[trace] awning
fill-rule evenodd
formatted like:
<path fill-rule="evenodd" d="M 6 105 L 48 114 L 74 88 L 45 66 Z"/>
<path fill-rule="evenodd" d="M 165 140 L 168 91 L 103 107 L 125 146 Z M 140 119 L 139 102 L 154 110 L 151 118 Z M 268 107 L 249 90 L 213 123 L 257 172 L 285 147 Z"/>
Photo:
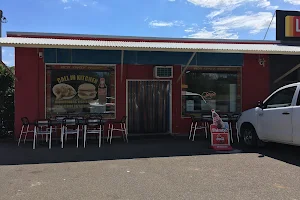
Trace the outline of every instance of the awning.
<path fill-rule="evenodd" d="M 300 46 L 292 46 L 276 44 L 245 44 L 211 43 L 194 43 L 172 42 L 140 42 L 118 41 L 83 40 L 59 39 L 31 38 L 13 37 L 7 37 L 5 38 L 0 38 L 0 46 L 16 47 L 43 48 L 55 48 L 78 49 L 112 50 L 122 50 L 145 51 L 158 51 L 181 52 L 205 52 L 228 53 L 237 53 L 260 54 L 277 54 L 300 55 Z"/>

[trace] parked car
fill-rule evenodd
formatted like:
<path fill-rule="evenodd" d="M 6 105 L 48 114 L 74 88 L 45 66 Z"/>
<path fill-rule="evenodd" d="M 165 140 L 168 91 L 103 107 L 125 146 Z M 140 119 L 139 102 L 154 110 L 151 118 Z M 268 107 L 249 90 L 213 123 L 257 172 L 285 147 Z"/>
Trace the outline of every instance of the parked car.
<path fill-rule="evenodd" d="M 262 102 L 258 102 L 258 105 L 254 108 L 243 112 L 239 118 L 237 125 L 242 141 L 247 145 L 252 146 L 259 144 L 263 144 L 263 142 L 272 142 L 288 144 L 300 146 L 300 91 L 300 82 L 296 83 L 290 84 L 280 88 L 274 92 L 267 98 Z"/>

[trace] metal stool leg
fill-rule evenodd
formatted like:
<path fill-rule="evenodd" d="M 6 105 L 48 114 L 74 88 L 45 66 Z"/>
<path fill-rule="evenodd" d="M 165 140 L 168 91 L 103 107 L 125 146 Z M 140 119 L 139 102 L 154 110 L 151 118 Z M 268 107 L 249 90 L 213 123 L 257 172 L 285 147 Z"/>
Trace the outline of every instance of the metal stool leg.
<path fill-rule="evenodd" d="M 191 137 L 192 135 L 193 127 L 193 123 L 192 121 L 190 128 L 189 141 Z"/>
<path fill-rule="evenodd" d="M 27 125 L 27 128 L 24 140 L 24 144 L 25 144 L 27 137 L 27 135 L 29 131 L 30 125 Z"/>
<path fill-rule="evenodd" d="M 111 124 L 108 124 L 108 128 L 107 141 L 108 142 L 110 138 Z"/>
<path fill-rule="evenodd" d="M 86 146 L 86 138 L 87 130 L 87 126 L 85 126 L 84 129 L 84 149 Z"/>
<path fill-rule="evenodd" d="M 239 130 L 238 131 L 237 121 L 236 124 L 236 131 L 238 143 L 241 141 L 239 141 L 240 137 Z"/>
<path fill-rule="evenodd" d="M 193 138 L 192 141 L 194 141 L 195 134 L 197 129 L 197 123 L 196 121 L 194 128 Z"/>
<path fill-rule="evenodd" d="M 99 137 L 99 149 L 101 146 L 101 138 L 102 130 L 102 126 L 100 124 Z"/>
<path fill-rule="evenodd" d="M 111 132 L 110 139 L 110 145 L 112 141 L 112 139 L 114 127 L 113 123 L 111 126 L 111 130 L 110 134 Z"/>
<path fill-rule="evenodd" d="M 78 124 L 77 131 L 77 149 L 79 146 L 79 132 L 80 126 Z"/>
<path fill-rule="evenodd" d="M 21 139 L 23 133 L 24 127 L 24 125 L 22 125 L 22 126 L 19 138 L 18 145 L 19 147 Z"/>
<path fill-rule="evenodd" d="M 231 122 L 229 123 L 230 135 L 232 143 L 234 142 L 233 139 L 233 135 Z"/>
<path fill-rule="evenodd" d="M 124 123 L 124 126 L 123 124 L 125 132 L 126 141 L 128 144 L 128 131 L 126 125 L 126 123 Z"/>
<path fill-rule="evenodd" d="M 120 123 L 122 135 L 124 141 L 125 143 L 125 129 L 123 129 L 123 123 Z"/>
<path fill-rule="evenodd" d="M 34 133 L 33 145 L 33 149 L 35 149 L 36 145 L 37 133 L 36 127 L 35 126 Z"/>

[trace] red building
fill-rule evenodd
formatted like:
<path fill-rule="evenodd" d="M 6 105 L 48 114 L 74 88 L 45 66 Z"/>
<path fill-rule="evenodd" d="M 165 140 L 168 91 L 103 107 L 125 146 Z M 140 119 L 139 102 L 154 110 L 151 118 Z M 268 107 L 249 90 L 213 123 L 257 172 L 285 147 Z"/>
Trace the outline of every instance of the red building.
<path fill-rule="evenodd" d="M 15 84 L 15 133 L 18 138 L 21 125 L 21 117 L 27 116 L 31 121 L 38 119 L 67 114 L 82 115 L 93 113 L 100 113 L 106 119 L 120 119 L 126 115 L 129 134 L 185 134 L 189 132 L 190 124 L 190 115 L 197 115 L 209 111 L 213 108 L 220 112 L 240 112 L 256 105 L 257 101 L 262 100 L 273 90 L 273 81 L 277 76 L 272 77 L 271 60 L 279 60 L 283 54 L 290 56 L 299 54 L 299 47 L 283 45 L 278 41 L 207 40 L 189 39 L 157 38 L 81 35 L 42 33 L 30 33 L 8 32 L 6 38 L 0 38 L 0 46 L 15 46 L 15 75 L 17 80 Z"/>

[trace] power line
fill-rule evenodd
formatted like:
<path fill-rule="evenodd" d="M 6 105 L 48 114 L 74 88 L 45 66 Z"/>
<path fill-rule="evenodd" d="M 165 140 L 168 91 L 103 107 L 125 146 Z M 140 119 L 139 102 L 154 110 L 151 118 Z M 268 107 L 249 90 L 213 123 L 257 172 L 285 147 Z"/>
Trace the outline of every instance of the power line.
<path fill-rule="evenodd" d="M 264 41 L 266 37 L 271 25 L 276 14 L 276 11 L 274 11 L 273 16 L 271 20 L 267 30 L 263 39 Z"/>

